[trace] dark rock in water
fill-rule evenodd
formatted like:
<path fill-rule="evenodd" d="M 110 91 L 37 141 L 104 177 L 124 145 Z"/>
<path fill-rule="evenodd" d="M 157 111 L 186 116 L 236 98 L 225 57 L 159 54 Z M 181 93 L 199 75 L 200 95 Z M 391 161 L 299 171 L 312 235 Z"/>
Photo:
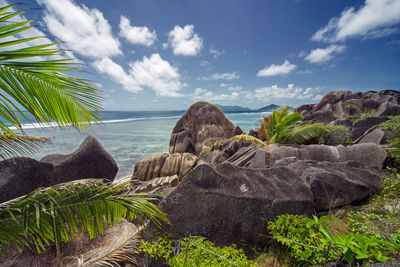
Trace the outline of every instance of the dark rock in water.
<path fill-rule="evenodd" d="M 238 126 L 236 126 L 233 134 L 235 137 L 235 135 L 239 135 L 243 133 L 242 129 Z"/>
<path fill-rule="evenodd" d="M 265 233 L 268 220 L 280 214 L 305 214 L 310 215 L 314 210 L 313 197 L 310 190 L 290 168 L 285 167 L 270 169 L 259 169 L 241 168 L 225 163 L 213 167 L 207 164 L 201 164 L 187 174 L 177 188 L 164 199 L 159 205 L 160 209 L 167 213 L 172 224 L 165 226 L 165 231 L 173 233 L 176 238 L 193 234 L 202 235 L 219 244 L 239 243 L 256 244 L 266 240 Z M 151 236 L 153 231 L 158 231 L 152 227 L 146 234 Z"/>
<path fill-rule="evenodd" d="M 169 145 L 169 153 L 181 153 L 188 152 L 197 155 L 204 149 L 212 146 L 214 140 L 220 138 L 229 138 L 233 136 L 235 131 L 235 126 L 229 121 L 218 107 L 207 102 L 199 102 L 192 105 L 182 117 L 178 121 L 173 129 Z"/>
<path fill-rule="evenodd" d="M 69 181 L 87 178 L 101 178 L 113 180 L 118 170 L 117 165 L 111 155 L 107 153 L 98 141 L 92 136 L 88 136 L 76 151 L 69 155 L 53 154 L 45 157 L 40 161 L 29 158 L 15 158 L 4 160 L 0 162 L 0 202 L 1 202 L 27 194 L 39 187 L 46 187 Z"/>
<path fill-rule="evenodd" d="M 55 154 L 49 155 L 41 159 L 40 161 L 46 163 L 50 163 L 54 165 L 54 171 L 53 175 L 57 177 L 58 183 L 74 180 L 88 178 L 100 178 L 112 180 L 114 179 L 118 171 L 118 166 L 113 158 L 93 136 L 88 136 L 75 152 L 67 155 Z"/>
<path fill-rule="evenodd" d="M 12 199 L 29 193 L 39 187 L 46 187 L 56 183 L 55 179 L 52 175 L 54 168 L 52 164 L 39 162 L 39 161 L 29 158 L 18 157 L 18 158 L 7 159 L 0 162 L 0 203 Z"/>

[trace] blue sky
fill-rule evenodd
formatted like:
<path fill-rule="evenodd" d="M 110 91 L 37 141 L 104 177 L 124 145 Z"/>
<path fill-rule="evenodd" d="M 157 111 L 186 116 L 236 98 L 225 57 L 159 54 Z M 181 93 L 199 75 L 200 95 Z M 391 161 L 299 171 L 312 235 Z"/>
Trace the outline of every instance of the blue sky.
<path fill-rule="evenodd" d="M 63 41 L 60 47 L 72 50 L 68 55 L 79 58 L 91 74 L 85 76 L 94 81 L 101 90 L 105 110 L 168 110 L 185 109 L 194 102 L 203 100 L 226 105 L 238 105 L 257 108 L 273 103 L 293 105 L 318 102 L 326 92 L 338 90 L 361 91 L 391 89 L 400 91 L 400 0 L 331 1 L 311 0 L 284 0 L 278 1 L 256 0 L 112 0 L 32 0 L 14 9 L 33 8 L 24 14 L 25 18 L 37 20 L 38 29 L 24 34 L 45 35 L 52 41 Z M 40 42 L 50 41 L 44 37 Z"/>

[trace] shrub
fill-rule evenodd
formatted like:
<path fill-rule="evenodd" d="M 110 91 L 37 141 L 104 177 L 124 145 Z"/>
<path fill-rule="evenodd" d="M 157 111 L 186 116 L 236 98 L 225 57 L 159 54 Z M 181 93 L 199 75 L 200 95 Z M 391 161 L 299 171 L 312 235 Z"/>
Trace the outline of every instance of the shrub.
<path fill-rule="evenodd" d="M 194 237 L 187 237 L 179 241 L 174 241 L 172 234 L 165 233 L 155 242 L 143 242 L 141 246 L 141 251 L 146 253 L 153 259 L 166 262 L 170 266 L 193 266 L 257 266 L 255 262 L 248 260 L 243 250 L 237 248 L 235 244 L 230 246 L 220 247 L 200 236 Z"/>

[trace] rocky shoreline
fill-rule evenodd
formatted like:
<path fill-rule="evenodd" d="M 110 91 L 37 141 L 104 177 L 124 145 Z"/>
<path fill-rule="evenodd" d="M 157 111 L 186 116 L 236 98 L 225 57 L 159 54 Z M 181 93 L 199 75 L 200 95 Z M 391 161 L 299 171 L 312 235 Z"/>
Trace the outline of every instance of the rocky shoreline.
<path fill-rule="evenodd" d="M 334 125 L 343 125 L 349 128 L 349 135 L 338 140 L 333 137 L 323 142 L 305 145 L 275 144 L 257 145 L 249 141 L 234 139 L 243 131 L 225 117 L 224 113 L 216 106 L 206 102 L 194 103 L 177 122 L 172 132 L 169 147 L 169 153 L 158 154 L 146 157 L 137 163 L 129 180 L 129 189 L 136 193 L 145 192 L 153 195 L 159 208 L 166 213 L 171 222 L 162 229 L 179 238 L 191 235 L 201 235 L 220 245 L 235 243 L 242 246 L 264 245 L 268 240 L 266 233 L 268 221 L 282 214 L 300 214 L 309 216 L 316 213 L 361 203 L 382 189 L 381 180 L 386 157 L 385 146 L 390 133 L 378 128 L 378 124 L 387 120 L 392 115 L 400 115 L 400 92 L 387 90 L 378 92 L 352 93 L 348 91 L 329 92 L 319 103 L 299 106 L 294 110 L 302 115 L 305 121 L 318 121 Z M 94 137 L 88 137 L 76 151 L 69 155 L 50 155 L 38 161 L 28 158 L 13 158 L 0 162 L 0 194 L 1 202 L 26 194 L 39 187 L 44 187 L 83 178 L 100 178 L 112 181 L 115 177 L 118 167 L 113 159 Z M 91 240 L 72 241 L 63 251 L 63 257 L 92 254 L 101 250 L 124 231 L 110 230 L 98 245 L 85 247 Z M 54 261 L 47 252 L 43 256 L 24 250 L 23 256 L 13 252 L 10 258 L 0 258 L 0 265 L 5 266 L 51 266 Z M 151 224 L 143 233 L 144 239 L 151 239 L 159 229 Z M 260 127 L 248 133 L 263 140 Z M 126 232 L 126 242 L 132 237 L 132 229 L 124 225 Z M 108 253 L 99 253 L 95 257 L 100 258 Z M 75 266 L 72 259 L 68 266 Z"/>

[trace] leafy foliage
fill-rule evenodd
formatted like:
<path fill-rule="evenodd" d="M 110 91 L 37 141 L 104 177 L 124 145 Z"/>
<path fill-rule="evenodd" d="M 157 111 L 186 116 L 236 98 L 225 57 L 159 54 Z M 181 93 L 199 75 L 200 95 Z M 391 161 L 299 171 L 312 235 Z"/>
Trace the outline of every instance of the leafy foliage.
<path fill-rule="evenodd" d="M 40 143 L 38 138 L 35 142 L 28 142 L 21 133 L 23 133 L 21 117 L 32 123 L 31 114 L 36 122 L 60 126 L 70 126 L 87 130 L 90 126 L 90 122 L 99 120 L 101 111 L 100 103 L 101 99 L 96 88 L 91 85 L 89 80 L 72 77 L 63 72 L 81 71 L 77 68 L 77 63 L 72 62 L 71 59 L 50 59 L 64 51 L 56 47 L 57 43 L 32 46 L 29 42 L 42 37 L 36 37 L 20 39 L 14 35 L 32 28 L 29 24 L 33 21 L 10 22 L 15 17 L 24 12 L 9 12 L 14 5 L 10 5 L 0 8 L 0 66 L 0 144 L 3 148 L 0 152 L 1 156 L 20 155 L 28 152 L 36 147 L 32 145 L 30 149 L 25 148 L 32 144 L 36 145 Z M 15 127 L 17 131 L 13 130 L 9 125 Z M 11 144 L 20 143 L 20 147 Z M 22 147 L 22 151 L 18 150 Z"/>
<path fill-rule="evenodd" d="M 304 216 L 294 215 L 280 215 L 275 222 L 270 222 L 268 228 L 276 240 L 289 247 L 291 251 L 291 255 L 302 265 L 310 264 L 315 265 L 325 261 L 347 262 L 349 264 L 365 264 L 375 262 L 387 261 L 397 256 L 400 249 L 398 239 L 398 235 L 394 235 L 391 240 L 386 239 L 379 235 L 363 235 L 355 233 L 341 234 L 333 236 L 328 229 L 324 226 L 324 222 L 330 219 L 330 215 L 319 218 L 315 216 L 311 219 Z"/>
<path fill-rule="evenodd" d="M 1 204 L 0 209 L 0 247 L 4 250 L 7 244 L 15 245 L 20 249 L 21 245 L 34 249 L 39 253 L 45 250 L 47 245 L 55 241 L 58 257 L 61 244 L 73 239 L 74 235 L 87 232 L 91 238 L 95 238 L 98 233 L 103 234 L 105 225 L 111 226 L 125 218 L 132 220 L 147 218 L 158 226 L 167 221 L 166 216 L 144 196 L 124 193 L 123 189 L 124 185 L 113 185 L 107 184 L 97 179 L 86 179 L 42 189 L 38 189 L 27 195 Z"/>
<path fill-rule="evenodd" d="M 397 167 L 399 167 L 400 165 L 400 115 L 396 115 L 398 116 L 390 116 L 390 120 L 387 121 L 380 124 L 379 126 L 384 129 L 391 131 L 392 133 L 391 139 L 387 141 L 389 141 L 389 145 L 388 152 L 389 156 L 396 160 L 397 162 Z"/>
<path fill-rule="evenodd" d="M 347 128 L 343 126 L 337 126 L 329 125 L 321 123 L 305 123 L 294 128 L 289 132 L 284 140 L 285 143 L 298 144 L 306 144 L 311 141 L 318 138 L 322 139 L 326 139 L 328 134 L 333 134 L 340 135 L 337 140 L 344 140 L 347 132 Z"/>
<path fill-rule="evenodd" d="M 143 242 L 141 248 L 142 251 L 146 253 L 152 258 L 159 260 L 163 260 L 167 262 L 168 266 L 184 266 L 188 265 L 201 266 L 257 266 L 253 261 L 248 260 L 242 249 L 238 249 L 235 245 L 222 247 L 215 246 L 214 244 L 203 237 L 187 237 L 179 241 L 172 241 L 172 235 L 166 233 L 158 239 L 157 242 Z"/>

